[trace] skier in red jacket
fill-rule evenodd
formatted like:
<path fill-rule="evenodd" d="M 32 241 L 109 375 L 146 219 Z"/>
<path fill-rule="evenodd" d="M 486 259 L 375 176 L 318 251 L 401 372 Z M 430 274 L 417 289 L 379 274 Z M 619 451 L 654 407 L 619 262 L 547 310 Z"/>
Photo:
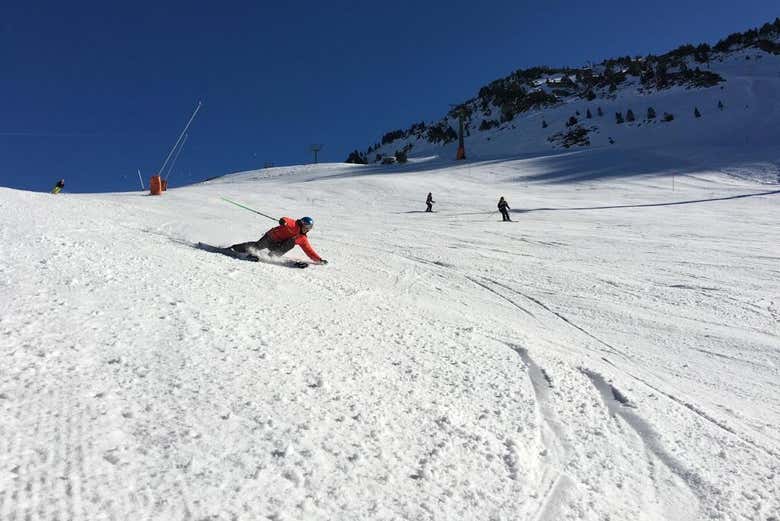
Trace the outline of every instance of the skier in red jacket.
<path fill-rule="evenodd" d="M 279 225 L 269 230 L 257 241 L 237 244 L 230 246 L 231 250 L 241 253 L 250 253 L 254 250 L 268 249 L 271 256 L 282 256 L 298 244 L 310 259 L 323 265 L 328 263 L 318 255 L 308 241 L 307 234 L 313 227 L 313 220 L 310 216 L 295 220 L 289 217 L 282 217 L 279 221 Z"/>

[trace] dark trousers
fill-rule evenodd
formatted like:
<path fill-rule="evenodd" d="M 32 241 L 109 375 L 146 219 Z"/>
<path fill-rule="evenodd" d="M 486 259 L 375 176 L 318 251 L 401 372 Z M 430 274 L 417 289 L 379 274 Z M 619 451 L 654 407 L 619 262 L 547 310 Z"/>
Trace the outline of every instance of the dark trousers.
<path fill-rule="evenodd" d="M 502 221 L 511 221 L 508 210 L 506 209 L 501 209 L 502 219 Z"/>
<path fill-rule="evenodd" d="M 285 241 L 279 242 L 275 242 L 266 234 L 257 241 L 252 241 L 233 245 L 229 248 L 240 253 L 251 253 L 251 250 L 258 250 L 269 249 L 269 256 L 281 256 L 291 250 L 295 245 L 295 240 L 291 238 Z"/>
<path fill-rule="evenodd" d="M 432 203 L 427 203 L 426 202 L 427 206 L 426 212 L 432 212 Z"/>

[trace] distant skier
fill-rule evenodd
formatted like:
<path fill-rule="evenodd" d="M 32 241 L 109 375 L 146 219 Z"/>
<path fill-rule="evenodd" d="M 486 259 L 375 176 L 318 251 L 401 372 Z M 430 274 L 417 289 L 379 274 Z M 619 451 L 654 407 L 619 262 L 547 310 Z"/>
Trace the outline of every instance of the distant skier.
<path fill-rule="evenodd" d="M 282 256 L 293 248 L 296 244 L 300 246 L 309 258 L 318 263 L 327 264 L 327 261 L 321 258 L 312 247 L 308 241 L 307 234 L 313 227 L 313 219 L 309 217 L 303 217 L 297 220 L 287 217 L 282 217 L 279 221 L 279 226 L 270 229 L 257 241 L 237 244 L 230 246 L 231 250 L 241 253 L 252 253 L 252 249 L 256 250 L 269 249 L 269 256 Z"/>
<path fill-rule="evenodd" d="M 435 202 L 432 197 L 432 193 L 429 192 L 428 197 L 427 195 L 426 203 L 427 207 L 426 212 L 432 212 L 432 205 L 436 203 Z"/>
<path fill-rule="evenodd" d="M 51 191 L 52 194 L 58 194 L 64 187 L 64 179 L 60 179 L 56 184 Z"/>
<path fill-rule="evenodd" d="M 502 215 L 502 221 L 506 222 L 511 220 L 508 210 L 510 209 L 508 202 L 501 196 L 497 206 Z"/>

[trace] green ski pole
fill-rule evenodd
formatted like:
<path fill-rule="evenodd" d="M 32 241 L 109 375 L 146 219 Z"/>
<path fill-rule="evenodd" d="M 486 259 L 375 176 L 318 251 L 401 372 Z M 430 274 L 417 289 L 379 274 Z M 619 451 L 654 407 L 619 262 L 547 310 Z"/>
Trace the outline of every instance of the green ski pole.
<path fill-rule="evenodd" d="M 278 219 L 270 216 L 266 214 L 253 209 L 224 197 L 220 197 L 225 201 L 257 214 L 265 217 L 274 221 L 278 221 Z"/>

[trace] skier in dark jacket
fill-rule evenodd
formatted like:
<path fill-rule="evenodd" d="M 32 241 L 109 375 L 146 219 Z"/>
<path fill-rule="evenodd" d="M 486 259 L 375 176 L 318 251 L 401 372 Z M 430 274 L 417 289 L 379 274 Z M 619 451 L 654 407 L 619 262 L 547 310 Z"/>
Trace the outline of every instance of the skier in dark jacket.
<path fill-rule="evenodd" d="M 502 215 L 502 221 L 506 222 L 507 221 L 511 221 L 508 210 L 510 209 L 508 202 L 501 196 L 497 206 Z"/>
<path fill-rule="evenodd" d="M 266 232 L 258 241 L 251 241 L 230 246 L 231 250 L 241 253 L 251 253 L 251 249 L 259 250 L 268 249 L 271 256 L 282 256 L 298 244 L 311 260 L 323 264 L 328 263 L 318 255 L 308 241 L 307 234 L 313 227 L 313 220 L 310 216 L 295 220 L 289 217 L 282 217 L 279 221 L 279 225 Z"/>
<path fill-rule="evenodd" d="M 58 194 L 64 187 L 64 179 L 60 179 L 51 191 L 52 194 Z"/>
<path fill-rule="evenodd" d="M 426 203 L 427 207 L 426 212 L 432 212 L 432 206 L 435 202 L 432 197 L 432 193 L 429 192 L 428 197 L 427 195 Z"/>

